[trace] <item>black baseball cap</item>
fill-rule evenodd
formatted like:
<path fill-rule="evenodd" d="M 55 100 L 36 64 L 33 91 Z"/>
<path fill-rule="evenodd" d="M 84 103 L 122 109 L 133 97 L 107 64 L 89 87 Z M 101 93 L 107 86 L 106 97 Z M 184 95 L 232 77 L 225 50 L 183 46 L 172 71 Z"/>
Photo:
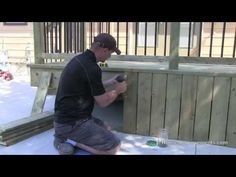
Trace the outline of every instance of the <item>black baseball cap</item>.
<path fill-rule="evenodd" d="M 114 37 L 107 33 L 102 33 L 98 34 L 95 38 L 94 36 L 94 42 L 99 42 L 100 44 L 99 46 L 103 48 L 108 48 L 109 50 L 113 50 L 115 52 L 119 55 L 121 54 L 121 51 L 117 48 L 116 43 L 116 41 Z"/>

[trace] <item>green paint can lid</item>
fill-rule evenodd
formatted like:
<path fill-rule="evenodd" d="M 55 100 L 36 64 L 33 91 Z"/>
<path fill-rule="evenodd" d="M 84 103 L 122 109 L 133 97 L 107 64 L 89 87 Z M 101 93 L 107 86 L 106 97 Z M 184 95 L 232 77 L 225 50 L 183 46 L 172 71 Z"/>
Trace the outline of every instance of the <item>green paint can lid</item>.
<path fill-rule="evenodd" d="M 148 140 L 146 143 L 146 145 L 150 146 L 154 147 L 152 146 L 157 146 L 157 142 L 154 140 Z"/>

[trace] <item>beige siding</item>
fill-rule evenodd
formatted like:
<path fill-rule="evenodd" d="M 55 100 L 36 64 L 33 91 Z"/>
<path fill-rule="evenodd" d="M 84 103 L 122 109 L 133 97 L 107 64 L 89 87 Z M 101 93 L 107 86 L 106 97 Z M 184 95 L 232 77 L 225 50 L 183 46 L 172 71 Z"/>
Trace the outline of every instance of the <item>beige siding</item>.
<path fill-rule="evenodd" d="M 5 25 L 2 21 L 0 24 L 0 52 L 6 51 L 4 52 L 7 53 L 9 62 L 19 63 L 20 62 L 26 62 L 27 55 L 33 62 L 34 55 L 33 46 L 33 23 L 28 21 L 27 25 Z"/>

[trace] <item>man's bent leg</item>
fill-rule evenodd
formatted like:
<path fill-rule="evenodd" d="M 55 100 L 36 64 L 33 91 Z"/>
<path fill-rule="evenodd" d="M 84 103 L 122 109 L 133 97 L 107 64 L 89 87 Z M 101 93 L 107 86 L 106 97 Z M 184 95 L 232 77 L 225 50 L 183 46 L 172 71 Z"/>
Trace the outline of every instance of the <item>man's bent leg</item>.
<path fill-rule="evenodd" d="M 68 138 L 72 140 L 77 142 L 78 147 L 94 154 L 115 154 L 119 149 L 120 145 L 120 141 L 113 133 L 97 123 L 94 119 L 90 119 L 81 124 L 73 127 L 73 129 L 69 135 L 68 134 Z"/>

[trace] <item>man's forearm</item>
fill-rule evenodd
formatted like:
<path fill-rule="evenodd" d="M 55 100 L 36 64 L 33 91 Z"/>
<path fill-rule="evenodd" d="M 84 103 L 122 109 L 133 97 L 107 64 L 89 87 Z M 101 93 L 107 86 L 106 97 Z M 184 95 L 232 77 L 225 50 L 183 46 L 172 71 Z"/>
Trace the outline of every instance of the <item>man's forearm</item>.
<path fill-rule="evenodd" d="M 118 95 L 118 94 L 115 90 L 111 90 L 113 91 L 108 92 L 108 98 L 109 98 L 106 103 L 106 106 L 110 105 L 113 101 L 114 102 Z"/>
<path fill-rule="evenodd" d="M 113 90 L 108 92 L 107 92 L 103 95 L 102 96 L 98 96 L 96 99 L 96 103 L 101 107 L 105 107 L 112 103 L 117 97 L 118 95 L 119 94 L 115 91 L 117 90 Z"/>

